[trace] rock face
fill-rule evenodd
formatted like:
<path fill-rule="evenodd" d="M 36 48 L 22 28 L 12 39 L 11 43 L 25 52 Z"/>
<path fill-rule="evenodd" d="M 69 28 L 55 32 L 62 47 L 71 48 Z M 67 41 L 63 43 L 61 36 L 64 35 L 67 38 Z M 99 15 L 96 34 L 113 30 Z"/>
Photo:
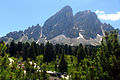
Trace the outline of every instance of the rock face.
<path fill-rule="evenodd" d="M 8 43 L 12 41 L 13 40 L 22 42 L 31 41 L 35 41 L 39 39 L 40 34 L 41 35 L 40 31 L 41 33 L 41 27 L 38 23 L 36 26 L 29 27 L 29 28 L 23 31 L 17 31 L 19 32 L 16 31 L 8 33 L 6 36 L 0 38 L 0 41 L 2 41 L 2 40 L 7 42 L 5 43 Z"/>
<path fill-rule="evenodd" d="M 75 14 L 74 19 L 74 25 L 75 29 L 77 29 L 83 36 L 84 34 L 84 38 L 86 39 L 95 38 L 97 34 L 103 35 L 102 34 L 101 28 L 102 24 L 98 19 L 97 16 L 94 12 L 89 11 L 91 10 L 85 10 L 87 11 L 77 12 L 79 13 Z"/>
<path fill-rule="evenodd" d="M 73 14 L 72 8 L 70 6 L 66 6 L 63 8 L 54 15 L 47 20 L 45 22 L 42 28 L 38 23 L 36 26 L 29 27 L 28 29 L 27 29 L 23 31 L 18 31 L 8 33 L 6 36 L 0 38 L 0 41 L 4 40 L 7 43 L 11 42 L 12 40 L 24 42 L 29 42 L 36 41 L 36 43 L 47 43 L 45 42 L 49 41 L 54 44 L 58 43 L 63 44 L 75 45 L 79 45 L 79 43 L 95 45 L 99 45 L 102 37 L 104 33 L 104 31 L 108 31 L 115 30 L 110 24 L 102 23 L 101 22 L 97 17 L 97 15 L 93 12 L 89 11 L 91 10 L 81 11 L 79 12 L 74 15 Z M 120 30 L 119 29 L 115 29 L 119 32 L 120 34 Z"/>
<path fill-rule="evenodd" d="M 45 34 L 45 36 L 46 36 L 48 40 L 53 38 L 61 34 L 65 34 L 63 35 L 68 36 L 70 35 L 66 33 L 68 33 L 71 28 L 72 30 L 73 24 L 74 26 L 73 19 L 73 15 L 72 8 L 68 6 L 66 6 L 58 12 L 47 20 L 45 23 L 43 27 L 43 34 Z"/>
<path fill-rule="evenodd" d="M 41 32 L 41 26 L 38 24 L 35 26 L 30 27 L 24 31 L 24 35 L 28 36 L 28 40 L 29 39 L 33 38 L 34 40 L 38 40 L 41 33 L 40 30 Z"/>

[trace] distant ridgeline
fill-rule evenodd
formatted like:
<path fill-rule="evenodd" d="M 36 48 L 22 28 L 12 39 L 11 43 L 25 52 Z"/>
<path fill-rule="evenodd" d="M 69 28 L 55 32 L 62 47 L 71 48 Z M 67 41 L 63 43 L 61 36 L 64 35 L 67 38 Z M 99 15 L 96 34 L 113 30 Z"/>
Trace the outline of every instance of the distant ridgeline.
<path fill-rule="evenodd" d="M 96 14 L 95 13 L 90 11 L 90 10 L 81 11 L 77 13 L 74 16 L 73 13 L 72 8 L 70 6 L 66 6 L 63 8 L 54 15 L 47 19 L 42 27 L 38 24 L 35 26 L 30 27 L 27 29 L 23 31 L 18 31 L 8 33 L 7 35 L 0 38 L 0 41 L 6 41 L 4 42 L 9 43 L 13 40 L 15 40 L 15 42 L 28 42 L 30 43 L 34 41 L 37 43 L 46 43 L 48 40 L 50 43 L 57 44 L 67 44 L 73 46 L 77 45 L 78 46 L 81 42 L 84 45 L 100 45 L 101 39 L 102 41 L 102 36 L 103 36 L 105 31 L 107 31 L 116 30 L 120 35 L 120 31 L 119 29 L 115 29 L 109 24 L 103 23 L 98 19 Z"/>

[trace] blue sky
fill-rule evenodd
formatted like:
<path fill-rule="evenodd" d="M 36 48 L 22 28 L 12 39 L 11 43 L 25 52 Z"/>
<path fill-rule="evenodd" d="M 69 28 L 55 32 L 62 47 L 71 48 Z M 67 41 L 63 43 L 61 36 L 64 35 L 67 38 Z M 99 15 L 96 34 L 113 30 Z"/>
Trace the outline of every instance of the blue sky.
<path fill-rule="evenodd" d="M 0 0 L 0 36 L 4 36 L 9 32 L 22 30 L 26 29 L 30 26 L 34 25 L 39 24 L 42 26 L 47 19 L 51 16 L 53 15 L 62 8 L 67 5 L 71 6 L 74 14 L 77 12 L 86 10 L 90 10 L 97 13 L 99 19 L 103 22 L 109 23 L 116 28 L 120 28 L 120 0 Z"/>

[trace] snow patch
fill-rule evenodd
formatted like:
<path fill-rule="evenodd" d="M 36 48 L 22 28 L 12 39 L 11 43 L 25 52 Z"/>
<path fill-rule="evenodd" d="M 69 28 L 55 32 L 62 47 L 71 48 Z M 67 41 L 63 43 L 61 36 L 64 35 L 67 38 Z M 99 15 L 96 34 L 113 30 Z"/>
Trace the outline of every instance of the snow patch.
<path fill-rule="evenodd" d="M 81 31 L 81 32 L 85 30 L 80 29 L 79 31 Z"/>
<path fill-rule="evenodd" d="M 73 26 L 75 27 L 72 28 L 78 30 L 78 27 Z"/>
<path fill-rule="evenodd" d="M 39 38 L 36 43 L 37 43 L 41 40 Z"/>
<path fill-rule="evenodd" d="M 103 37 L 101 35 L 97 34 L 98 37 Z"/>
<path fill-rule="evenodd" d="M 105 32 L 103 28 L 103 26 L 101 26 L 101 31 L 102 29 L 103 36 L 105 36 Z"/>
<path fill-rule="evenodd" d="M 20 42 L 22 42 L 24 38 L 24 35 L 20 40 Z"/>
<path fill-rule="evenodd" d="M 33 34 L 33 30 L 32 32 L 29 34 Z"/>
<path fill-rule="evenodd" d="M 81 38 L 84 39 L 83 35 L 79 33 L 79 37 L 76 38 L 79 39 Z"/>
<path fill-rule="evenodd" d="M 40 33 L 40 38 L 42 38 L 42 27 Z"/>
<path fill-rule="evenodd" d="M 102 41 L 102 36 L 98 34 L 97 33 L 96 40 L 100 42 Z"/>

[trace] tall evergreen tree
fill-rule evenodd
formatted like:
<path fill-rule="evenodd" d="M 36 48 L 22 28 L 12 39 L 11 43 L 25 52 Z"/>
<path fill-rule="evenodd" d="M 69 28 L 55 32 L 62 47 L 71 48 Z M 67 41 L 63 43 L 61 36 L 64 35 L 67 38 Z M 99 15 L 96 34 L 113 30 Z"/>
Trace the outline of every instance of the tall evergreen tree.
<path fill-rule="evenodd" d="M 85 56 L 84 50 L 82 44 L 80 44 L 78 49 L 77 52 L 78 63 L 81 62 L 82 58 L 83 60 Z"/>
<path fill-rule="evenodd" d="M 16 44 L 16 54 L 18 57 L 23 56 L 23 52 L 22 48 L 23 50 L 23 46 L 22 42 L 18 42 L 18 44 Z"/>
<path fill-rule="evenodd" d="M 40 46 L 40 54 L 44 54 L 44 50 L 45 48 L 44 43 L 41 43 Z"/>
<path fill-rule="evenodd" d="M 9 49 L 10 47 L 8 43 L 6 46 L 7 48 L 6 53 L 9 53 Z"/>
<path fill-rule="evenodd" d="M 47 42 L 45 47 L 44 60 L 42 61 L 46 62 L 50 62 L 54 60 L 55 60 L 56 56 L 54 48 L 52 44 L 48 42 Z"/>
<path fill-rule="evenodd" d="M 22 42 L 18 42 L 17 47 L 17 51 L 22 51 L 23 46 Z"/>
<path fill-rule="evenodd" d="M 66 43 L 64 47 L 65 51 L 65 54 L 68 54 L 68 45 Z"/>
<path fill-rule="evenodd" d="M 10 47 L 9 52 L 11 56 L 14 56 L 16 53 L 16 45 L 14 41 L 14 40 L 10 43 Z"/>
<path fill-rule="evenodd" d="M 77 56 L 78 46 L 75 46 L 74 52 L 74 56 Z"/>
<path fill-rule="evenodd" d="M 56 54 L 58 54 L 59 53 L 60 45 L 58 44 L 56 44 L 55 47 Z"/>
<path fill-rule="evenodd" d="M 24 53 L 23 59 L 26 60 L 27 60 L 27 59 L 29 56 L 29 50 L 30 44 L 27 42 L 26 42 L 23 49 Z"/>
<path fill-rule="evenodd" d="M 69 44 L 68 51 L 68 52 L 71 56 L 72 54 L 72 48 Z"/>
<path fill-rule="evenodd" d="M 29 50 L 29 58 L 33 58 L 31 59 L 35 60 L 36 53 L 35 52 L 35 44 L 36 43 L 32 42 L 30 47 Z"/>
<path fill-rule="evenodd" d="M 62 73 L 67 72 L 67 61 L 65 60 L 64 51 L 62 49 L 62 55 L 61 60 L 59 66 L 59 71 Z"/>

